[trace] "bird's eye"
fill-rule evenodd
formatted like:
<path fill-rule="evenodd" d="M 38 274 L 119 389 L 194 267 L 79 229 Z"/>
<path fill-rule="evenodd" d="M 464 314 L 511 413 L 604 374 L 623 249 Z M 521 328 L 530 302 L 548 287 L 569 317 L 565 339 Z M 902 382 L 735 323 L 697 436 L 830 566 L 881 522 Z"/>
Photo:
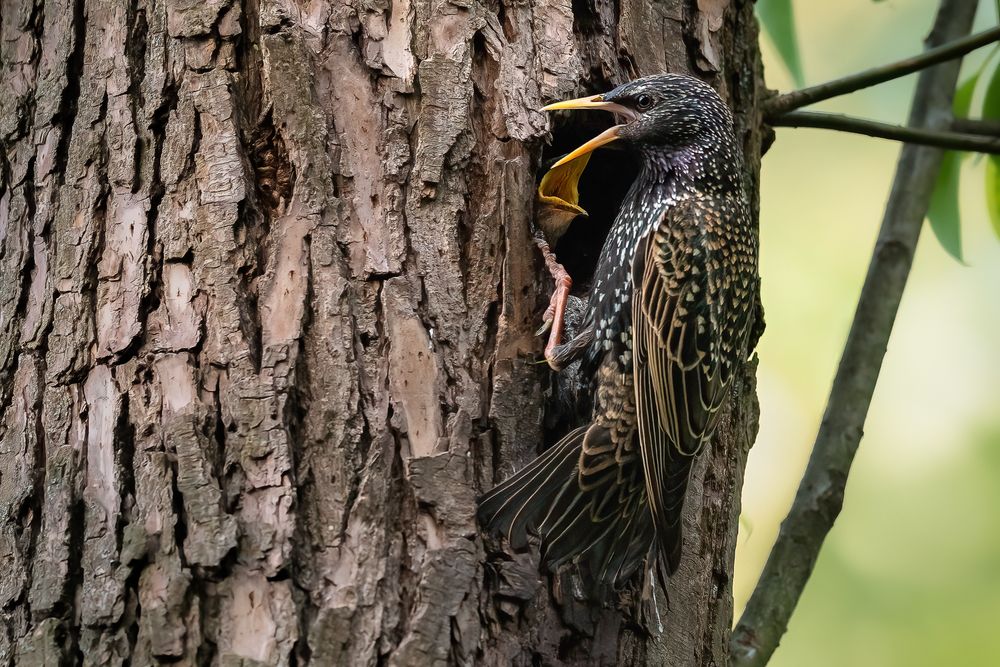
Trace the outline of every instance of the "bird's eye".
<path fill-rule="evenodd" d="M 635 106 L 639 111 L 643 111 L 647 110 L 652 107 L 653 103 L 653 99 L 650 95 L 646 94 L 641 94 L 636 97 L 635 102 Z"/>

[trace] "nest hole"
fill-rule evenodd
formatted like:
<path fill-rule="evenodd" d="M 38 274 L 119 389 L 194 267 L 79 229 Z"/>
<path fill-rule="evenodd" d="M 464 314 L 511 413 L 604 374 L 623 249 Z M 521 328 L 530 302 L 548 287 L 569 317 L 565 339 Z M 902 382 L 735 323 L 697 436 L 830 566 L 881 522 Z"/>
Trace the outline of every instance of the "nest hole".
<path fill-rule="evenodd" d="M 639 170 L 637 159 L 627 151 L 612 144 L 594 152 L 579 182 L 580 206 L 589 213 L 588 217 L 580 216 L 576 218 L 554 248 L 557 257 L 573 279 L 573 294 L 580 296 L 589 291 L 601 250 L 624 199 Z M 551 164 L 559 158 L 592 138 L 613 124 L 613 118 L 605 112 L 581 112 L 577 111 L 560 118 L 553 130 L 553 141 L 543 152 L 542 168 L 539 172 L 539 180 Z"/>

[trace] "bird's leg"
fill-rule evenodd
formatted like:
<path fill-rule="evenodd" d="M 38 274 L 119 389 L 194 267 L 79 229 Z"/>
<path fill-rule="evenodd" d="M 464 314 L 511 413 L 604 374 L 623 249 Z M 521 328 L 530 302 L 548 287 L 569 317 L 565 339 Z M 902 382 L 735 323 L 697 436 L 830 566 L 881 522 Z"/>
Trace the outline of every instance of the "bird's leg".
<path fill-rule="evenodd" d="M 535 241 L 542 254 L 547 268 L 555 284 L 555 288 L 550 298 L 550 302 L 543 316 L 543 323 L 536 335 L 543 335 L 548 329 L 549 335 L 544 353 L 546 360 L 553 370 L 560 370 L 553 357 L 553 350 L 561 344 L 565 326 L 564 321 L 566 306 L 572 285 L 572 279 L 566 270 L 557 260 L 547 241 L 540 235 L 535 235 Z"/>
<path fill-rule="evenodd" d="M 559 371 L 583 356 L 594 340 L 594 328 L 592 324 L 565 343 L 556 346 L 546 353 L 546 361 L 553 370 Z"/>

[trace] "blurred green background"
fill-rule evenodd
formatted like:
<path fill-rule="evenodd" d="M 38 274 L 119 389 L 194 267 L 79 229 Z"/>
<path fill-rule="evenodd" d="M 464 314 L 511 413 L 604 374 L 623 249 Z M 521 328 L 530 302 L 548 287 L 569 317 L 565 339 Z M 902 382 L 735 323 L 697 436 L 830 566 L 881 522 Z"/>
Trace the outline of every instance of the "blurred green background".
<path fill-rule="evenodd" d="M 1000 665 L 1000 243 L 991 230 L 985 207 L 983 162 L 967 158 L 961 181 L 965 267 L 947 255 L 925 226 L 848 487 L 845 505 L 772 664 L 778 667 Z M 750 594 L 797 487 L 817 430 L 879 226 L 900 146 L 892 142 L 822 130 L 778 129 L 777 140 L 763 161 L 761 236 L 763 295 L 768 327 L 759 347 L 760 432 L 748 463 L 735 585 L 737 618 Z M 933 0 L 841 0 L 831 3 L 797 0 L 793 6 L 806 83 L 813 84 L 920 52 L 938 3 Z M 896 123 L 906 122 L 915 75 L 814 107 Z M 795 86 L 771 44 L 762 37 L 768 86 L 787 91 Z M 997 24 L 995 3 L 983 0 L 975 30 Z M 985 48 L 965 59 L 963 77 L 974 71 L 991 51 Z"/>

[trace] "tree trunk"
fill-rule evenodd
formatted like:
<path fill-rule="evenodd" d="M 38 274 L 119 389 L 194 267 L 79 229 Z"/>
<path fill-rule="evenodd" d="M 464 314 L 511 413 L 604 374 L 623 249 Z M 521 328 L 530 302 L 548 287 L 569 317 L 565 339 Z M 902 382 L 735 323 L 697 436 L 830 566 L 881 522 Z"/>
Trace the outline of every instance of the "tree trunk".
<path fill-rule="evenodd" d="M 689 496 L 685 553 L 668 602 L 654 618 L 636 616 L 633 604 L 578 600 L 568 575 L 548 579 L 530 555 L 488 553 L 474 523 L 475 498 L 584 416 L 586 400 L 566 408 L 534 338 L 550 285 L 530 236 L 535 180 L 551 132 L 544 102 L 604 90 L 636 76 L 669 70 L 695 72 L 712 82 L 737 110 L 754 201 L 761 143 L 756 110 L 761 91 L 752 4 L 735 0 L 619 0 L 313 2 L 206 0 L 2 0 L 0 31 L 0 533 L 1 664 L 178 665 L 724 664 L 731 617 L 731 581 L 743 462 L 756 427 L 752 368 L 748 367 L 709 457 L 703 457 Z M 592 126 L 555 128 L 556 145 L 581 138 Z M 600 241 L 591 232 L 578 253 L 583 271 Z M 606 219 L 577 222 L 607 227 L 616 201 L 608 194 Z"/>

